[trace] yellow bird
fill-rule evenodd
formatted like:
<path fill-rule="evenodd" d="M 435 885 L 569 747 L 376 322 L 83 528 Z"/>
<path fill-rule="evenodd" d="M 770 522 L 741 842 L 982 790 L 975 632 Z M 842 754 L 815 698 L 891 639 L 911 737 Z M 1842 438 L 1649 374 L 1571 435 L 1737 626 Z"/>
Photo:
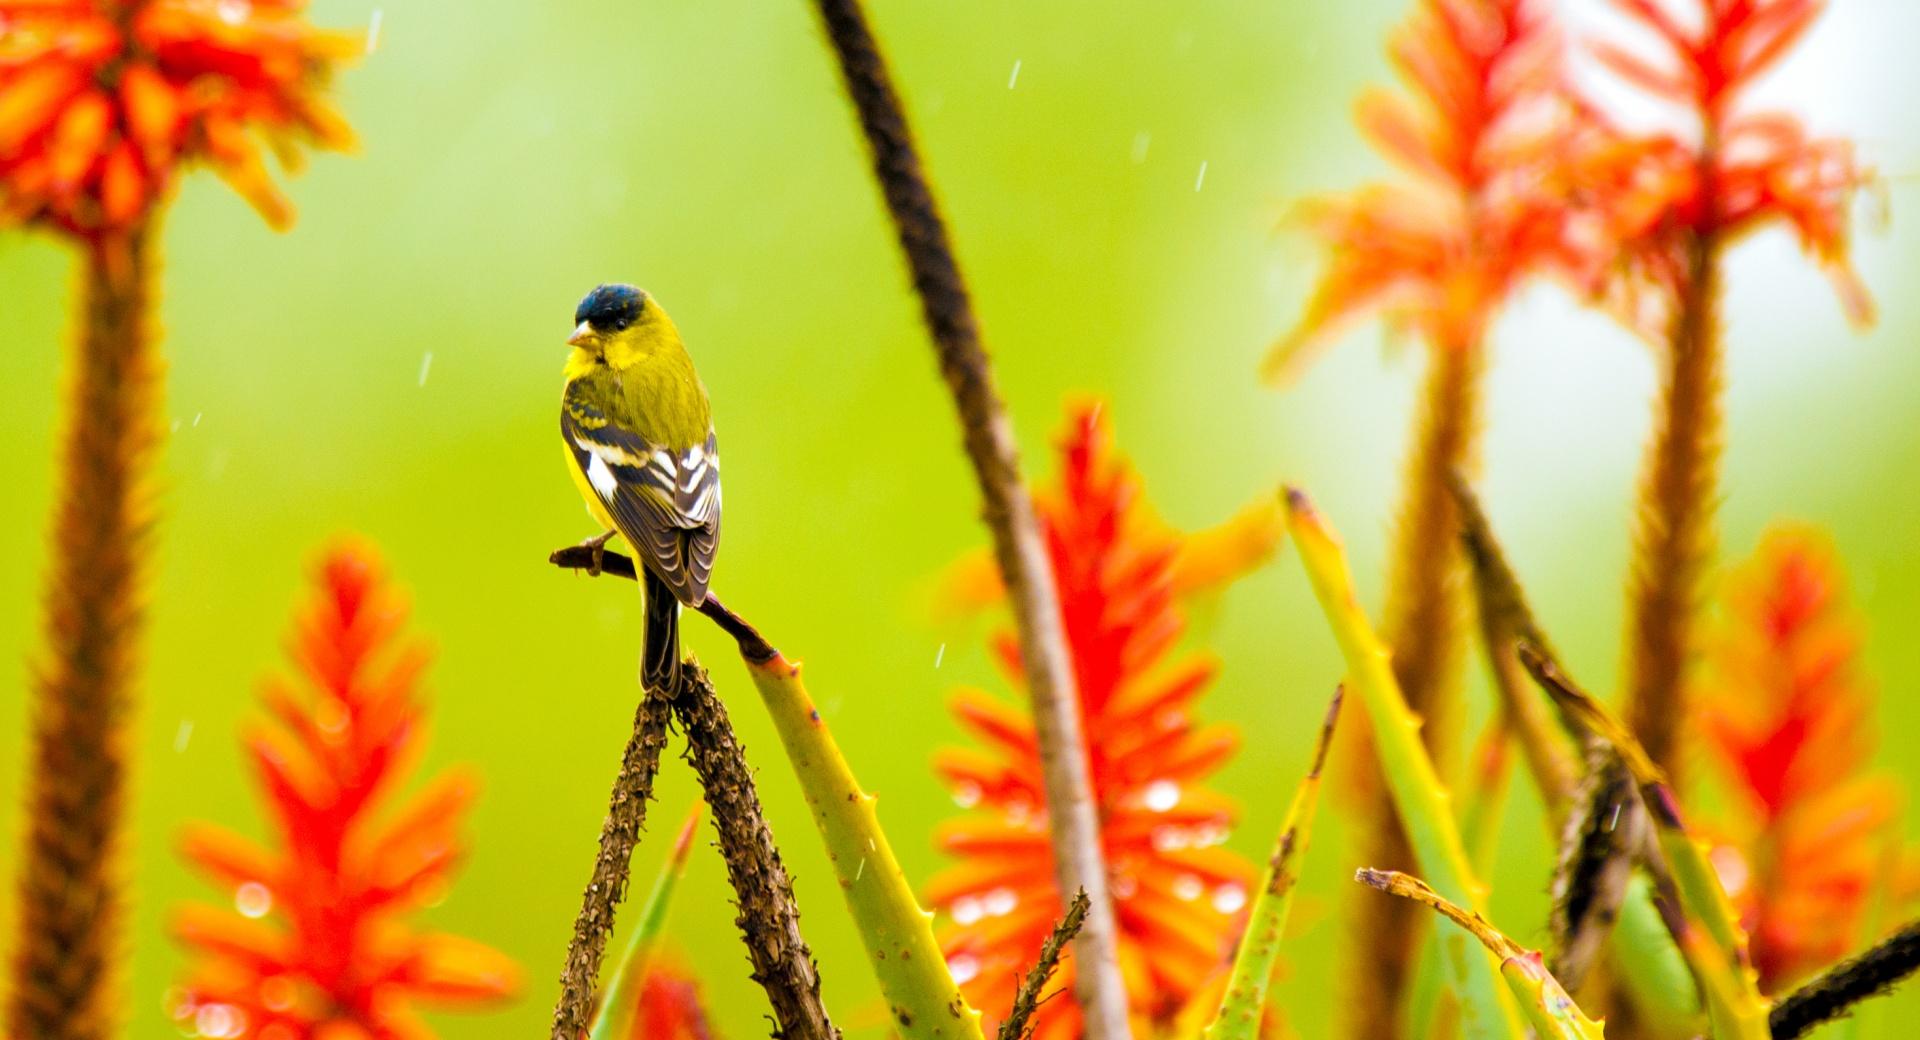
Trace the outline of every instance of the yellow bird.
<path fill-rule="evenodd" d="M 721 509 L 720 467 L 708 396 L 673 322 L 650 295 L 628 284 L 597 286 L 577 306 L 566 365 L 560 427 L 570 469 L 591 513 L 606 530 L 583 543 L 598 553 L 615 533 L 634 548 L 646 604 L 641 679 L 648 688 L 672 692 L 679 680 L 678 622 L 681 605 L 697 608 L 705 601 L 718 544 Z"/>

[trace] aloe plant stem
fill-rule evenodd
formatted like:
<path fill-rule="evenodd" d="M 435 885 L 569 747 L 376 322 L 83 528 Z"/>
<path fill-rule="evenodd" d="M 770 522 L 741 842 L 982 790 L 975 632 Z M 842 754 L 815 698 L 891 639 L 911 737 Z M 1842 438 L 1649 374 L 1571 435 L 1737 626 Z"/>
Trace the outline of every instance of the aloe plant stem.
<path fill-rule="evenodd" d="M 46 647 L 35 670 L 26 837 L 18 868 L 18 912 L 6 1030 L 16 1040 L 104 1040 L 117 1035 L 122 1001 L 116 990 L 124 942 L 120 854 L 134 676 L 144 618 L 141 597 L 152 520 L 148 484 L 155 454 L 161 366 L 150 316 L 153 270 L 149 230 L 92 239 L 83 248 L 75 347 L 70 355 L 58 495 L 51 529 L 52 557 L 44 594 Z"/>
<path fill-rule="evenodd" d="M 802 683 L 800 666 L 776 654 L 769 660 L 748 663 L 750 673 L 780 737 L 827 850 L 839 886 L 858 928 L 888 1007 L 889 1024 L 908 1040 L 981 1040 L 980 1013 L 968 1006 L 951 974 L 930 925 L 931 914 L 921 909 L 878 821 L 875 797 L 861 788 Z"/>
<path fill-rule="evenodd" d="M 1392 555 L 1382 635 L 1392 652 L 1392 667 L 1408 707 L 1422 720 L 1422 739 L 1442 778 L 1450 776 L 1459 724 L 1458 668 L 1461 658 L 1464 606 L 1458 512 L 1450 487 L 1453 472 L 1469 464 L 1478 428 L 1478 388 L 1481 350 L 1474 344 L 1437 344 L 1431 349 L 1412 451 L 1407 463 Z M 1418 908 L 1404 900 L 1357 900 L 1354 951 L 1359 960 L 1347 974 L 1358 992 L 1348 1003 L 1348 1035 L 1374 1037 L 1402 1033 L 1415 956 L 1427 925 Z M 1369 822 L 1361 840 L 1364 860 L 1381 868 L 1412 869 L 1414 863 L 1404 824 L 1376 779 L 1361 818 Z"/>
<path fill-rule="evenodd" d="M 1300 874 L 1300 863 L 1311 837 L 1322 773 L 1345 691 L 1336 689 L 1317 738 L 1306 777 L 1299 783 L 1283 823 L 1234 957 L 1227 986 L 1218 1010 L 1201 1035 L 1201 1040 L 1251 1040 L 1259 1036 L 1268 991 Z"/>
<path fill-rule="evenodd" d="M 1088 1040 L 1125 1040 L 1130 1034 L 1128 999 L 1117 961 L 1117 933 L 1072 661 L 1065 642 L 1056 588 L 1045 542 L 1020 472 L 1010 419 L 998 396 L 965 283 L 885 61 L 858 0 L 814 0 L 869 147 L 873 168 L 905 255 L 942 371 L 954 400 L 1014 619 L 1036 732 L 1059 893 L 1085 890 L 1090 907 L 1075 943 L 1075 990 Z"/>
<path fill-rule="evenodd" d="M 1486 890 L 1473 870 L 1451 809 L 1451 798 L 1419 738 L 1419 724 L 1400 695 L 1386 648 L 1372 630 L 1356 597 L 1344 553 L 1335 535 L 1301 492 L 1286 491 L 1289 533 L 1345 660 L 1350 684 L 1359 694 L 1374 727 L 1375 747 L 1387 787 L 1407 824 L 1417 860 L 1446 897 L 1477 912 L 1484 908 Z M 1476 957 L 1456 935 L 1446 942 L 1445 967 L 1460 1001 L 1462 1033 L 1469 1039 L 1521 1037 L 1523 1028 L 1511 995 L 1498 979 L 1499 967 L 1489 954 Z"/>
<path fill-rule="evenodd" d="M 623 900 L 629 880 L 631 855 L 640 838 L 672 711 L 665 699 L 643 694 L 603 821 L 595 861 L 569 943 L 551 1030 L 551 1040 L 578 1040 L 589 1027 L 598 976 L 619 903 Z"/>
<path fill-rule="evenodd" d="M 818 969 L 799 927 L 799 914 L 790 879 L 761 809 L 752 770 L 733 731 L 726 710 L 702 667 L 684 662 L 674 712 L 688 743 L 684 756 L 699 777 L 736 898 L 738 927 L 754 969 L 753 976 L 768 996 L 780 1036 L 786 1040 L 838 1040 L 840 1033 L 832 1024 L 821 999 Z"/>
<path fill-rule="evenodd" d="M 1064 950 L 1083 924 L 1089 904 L 1085 893 L 1077 891 L 1060 920 L 1044 942 L 1033 968 L 1022 978 L 1007 1018 L 1003 1020 L 996 1034 L 996 1040 L 1029 1040 L 1033 1031 L 1032 1017 L 1046 998 L 1041 996 L 1041 991 L 1057 969 Z"/>
<path fill-rule="evenodd" d="M 1874 947 L 1831 968 L 1778 1002 L 1770 1013 L 1771 1040 L 1795 1040 L 1823 1022 L 1844 1016 L 1859 1002 L 1892 989 L 1920 969 L 1920 921 L 1911 922 Z"/>
<path fill-rule="evenodd" d="M 1717 313 L 1719 285 L 1719 240 L 1705 229 L 1687 239 L 1685 273 L 1674 306 L 1656 430 L 1649 451 L 1637 514 L 1627 656 L 1627 721 L 1652 760 L 1672 777 L 1679 762 L 1676 743 L 1682 720 L 1688 718 L 1685 678 L 1693 647 L 1694 623 L 1713 546 L 1712 514 L 1717 502 L 1717 468 L 1721 431 L 1720 387 L 1722 362 Z M 1709 186 L 1714 179 L 1709 165 L 1703 173 Z"/>
<path fill-rule="evenodd" d="M 704 805 L 696 801 L 683 823 L 667 860 L 661 869 L 642 909 L 641 919 L 633 930 L 626 948 L 611 980 L 605 988 L 593 1020 L 588 1040 L 617 1040 L 627 1035 L 635 1017 L 641 993 L 655 952 L 660 945 L 674 893 L 685 870 Z"/>

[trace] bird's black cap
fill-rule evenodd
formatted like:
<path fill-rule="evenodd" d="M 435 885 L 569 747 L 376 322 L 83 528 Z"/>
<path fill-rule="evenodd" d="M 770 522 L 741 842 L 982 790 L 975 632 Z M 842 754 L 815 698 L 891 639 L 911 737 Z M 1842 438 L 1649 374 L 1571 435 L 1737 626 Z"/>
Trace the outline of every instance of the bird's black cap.
<path fill-rule="evenodd" d="M 577 306 L 574 318 L 575 323 L 587 322 L 594 328 L 603 332 L 624 329 L 638 319 L 646 298 L 645 292 L 629 284 L 603 284 L 591 291 Z"/>

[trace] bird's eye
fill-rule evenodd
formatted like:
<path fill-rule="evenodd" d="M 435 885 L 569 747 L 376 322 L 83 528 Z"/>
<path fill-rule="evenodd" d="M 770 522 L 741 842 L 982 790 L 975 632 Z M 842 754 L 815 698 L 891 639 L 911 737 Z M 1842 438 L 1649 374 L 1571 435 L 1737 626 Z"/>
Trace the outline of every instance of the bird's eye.
<path fill-rule="evenodd" d="M 626 330 L 631 324 L 630 320 L 623 318 L 614 320 L 613 327 L 616 332 Z"/>

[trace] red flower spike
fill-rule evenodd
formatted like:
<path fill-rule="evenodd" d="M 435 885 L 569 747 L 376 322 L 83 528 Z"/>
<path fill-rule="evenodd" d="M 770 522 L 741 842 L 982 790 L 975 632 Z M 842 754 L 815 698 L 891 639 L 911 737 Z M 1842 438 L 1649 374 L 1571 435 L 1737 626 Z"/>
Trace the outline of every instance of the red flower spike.
<path fill-rule="evenodd" d="M 1200 785 L 1238 746 L 1230 729 L 1197 725 L 1190 708 L 1215 673 L 1211 661 L 1173 657 L 1183 626 L 1178 595 L 1242 571 L 1228 556 L 1271 551 L 1257 518 L 1242 517 L 1226 537 L 1205 534 L 1207 561 L 1193 565 L 1192 540 L 1167 529 L 1146 506 L 1138 476 L 1118 455 L 1098 403 L 1070 408 L 1057 487 L 1035 495 L 1060 591 L 1062 618 L 1074 662 L 1120 935 L 1119 956 L 1140 1026 L 1164 1026 L 1230 955 L 1236 920 L 1254 875 L 1252 864 L 1219 846 L 1235 819 L 1228 801 Z M 992 1020 L 1008 1012 L 1018 980 L 1062 911 L 1048 837 L 1033 724 L 1025 712 L 978 690 L 956 693 L 953 711 L 983 747 L 943 752 L 935 766 L 961 805 L 976 809 L 941 828 L 940 847 L 959 860 L 928 885 L 927 901 L 950 916 L 942 944 L 969 1000 Z M 1068 1001 L 1048 1001 L 1036 1013 L 1037 1033 L 1044 1040 L 1059 1040 L 1079 1034 L 1078 1010 Z M 996 655 L 1011 682 L 1021 681 L 1017 658 Z M 979 583 L 959 583 L 958 594 L 976 604 Z M 1071 986 L 1070 953 L 1055 985 Z M 1183 575 L 1208 575 L 1205 581 L 1183 581 Z"/>
<path fill-rule="evenodd" d="M 1586 154 L 1582 180 L 1605 217 L 1608 237 L 1625 246 L 1624 283 L 1608 286 L 1639 328 L 1658 333 L 1665 320 L 1666 299 L 1679 292 L 1686 277 L 1683 234 L 1706 235 L 1727 241 L 1775 220 L 1792 228 L 1803 249 L 1830 275 L 1850 320 L 1863 325 L 1873 321 L 1873 302 L 1849 263 L 1850 211 L 1855 194 L 1874 179 L 1871 171 L 1858 164 L 1850 141 L 1812 138 L 1796 119 L 1778 112 L 1740 113 L 1741 94 L 1791 50 L 1826 7 L 1824 0 L 1612 0 L 1615 6 L 1657 40 L 1660 53 L 1650 58 L 1603 40 L 1591 48 L 1600 63 L 1623 80 L 1686 113 L 1696 124 L 1692 134 L 1634 136 L 1609 127 L 1595 115 L 1598 145 Z M 1644 296 L 1650 288 L 1656 297 L 1650 307 Z"/>
<path fill-rule="evenodd" d="M 1728 618 L 1712 654 L 1712 679 L 1701 700 L 1702 726 L 1726 784 L 1745 801 L 1746 818 L 1734 843 L 1716 852 L 1716 862 L 1743 910 L 1763 988 L 1774 993 L 1852 951 L 1885 865 L 1897 806 L 1896 791 L 1886 779 L 1865 770 L 1873 749 L 1870 695 L 1856 671 L 1861 626 L 1848 607 L 1839 563 L 1825 538 L 1804 529 L 1771 531 L 1751 562 L 1733 576 L 1726 597 Z"/>
<path fill-rule="evenodd" d="M 642 983 L 637 1010 L 625 1040 L 715 1040 L 697 980 L 680 966 L 669 959 L 656 956 Z"/>
<path fill-rule="evenodd" d="M 262 694 L 270 714 L 245 739 L 273 826 L 271 843 L 263 845 L 208 824 L 186 833 L 181 854 L 219 886 L 235 893 L 232 909 L 187 905 L 176 915 L 175 932 L 197 955 L 171 1011 L 196 1036 L 263 1040 L 414 1040 L 431 1037 L 412 1009 L 414 1004 L 461 1005 L 492 1002 L 518 990 L 518 969 L 498 951 L 460 937 L 417 930 L 408 918 L 444 896 L 460 856 L 459 823 L 478 785 L 464 770 L 445 773 L 408 798 L 398 791 L 422 751 L 424 710 L 416 689 L 426 658 L 420 645 L 401 639 L 405 610 L 368 551 L 343 547 L 330 553 L 319 568 L 316 595 L 296 623 L 290 651 L 304 674 L 303 690 L 271 682 Z"/>
<path fill-rule="evenodd" d="M 334 69 L 364 49 L 360 36 L 318 30 L 304 22 L 302 0 L 0 0 L 0 222 L 45 224 L 87 239 L 143 222 L 183 166 L 205 161 L 276 229 L 290 225 L 293 211 L 267 172 L 260 150 L 269 148 L 289 167 L 298 161 L 300 145 L 343 151 L 353 145 L 352 131 L 324 95 Z"/>
<path fill-rule="evenodd" d="M 1269 379 L 1284 379 L 1296 369 L 1305 351 L 1337 324 L 1375 310 L 1439 348 L 1465 349 L 1479 342 L 1493 310 L 1527 275 L 1545 270 L 1588 271 L 1596 239 L 1567 205 L 1565 171 L 1575 108 L 1563 88 L 1560 37 L 1541 0 L 1422 0 L 1389 47 L 1409 96 L 1374 91 L 1361 99 L 1355 119 L 1380 152 L 1410 175 L 1411 183 L 1377 184 L 1309 202 L 1298 214 L 1299 224 L 1325 247 L 1328 260 L 1302 319 L 1269 357 L 1264 368 Z"/>

